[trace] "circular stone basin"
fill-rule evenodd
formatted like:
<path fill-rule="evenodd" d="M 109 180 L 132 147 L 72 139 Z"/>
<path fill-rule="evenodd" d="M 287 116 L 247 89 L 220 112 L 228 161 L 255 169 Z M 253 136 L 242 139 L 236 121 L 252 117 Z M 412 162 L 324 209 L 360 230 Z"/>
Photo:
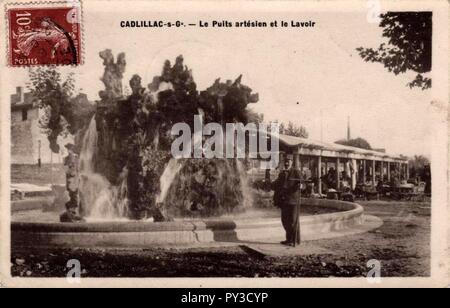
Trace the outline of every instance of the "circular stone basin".
<path fill-rule="evenodd" d="M 156 223 L 151 221 L 95 221 L 83 223 L 64 223 L 54 222 L 58 216 L 54 213 L 34 211 L 21 211 L 13 210 L 13 216 L 11 225 L 12 237 L 12 245 L 21 246 L 94 247 L 148 247 L 153 246 L 219 242 L 249 242 L 265 240 L 274 242 L 284 238 L 284 230 L 281 223 L 279 211 L 274 209 L 266 211 L 254 210 L 241 214 L 208 219 L 182 219 L 171 222 Z M 334 200 L 318 199 L 302 199 L 300 221 L 302 240 L 308 240 L 326 237 L 331 233 L 342 233 L 362 225 L 364 221 L 363 208 L 355 203 Z"/>

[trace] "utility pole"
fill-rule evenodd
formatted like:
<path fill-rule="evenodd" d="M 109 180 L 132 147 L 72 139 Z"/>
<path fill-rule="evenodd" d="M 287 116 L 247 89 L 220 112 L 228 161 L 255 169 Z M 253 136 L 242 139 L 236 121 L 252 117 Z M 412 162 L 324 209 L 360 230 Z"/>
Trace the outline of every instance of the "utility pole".
<path fill-rule="evenodd" d="M 320 109 L 320 139 L 322 143 L 323 141 L 323 109 Z"/>
<path fill-rule="evenodd" d="M 350 140 L 351 138 L 350 123 L 350 116 L 348 116 L 347 127 L 347 140 Z"/>

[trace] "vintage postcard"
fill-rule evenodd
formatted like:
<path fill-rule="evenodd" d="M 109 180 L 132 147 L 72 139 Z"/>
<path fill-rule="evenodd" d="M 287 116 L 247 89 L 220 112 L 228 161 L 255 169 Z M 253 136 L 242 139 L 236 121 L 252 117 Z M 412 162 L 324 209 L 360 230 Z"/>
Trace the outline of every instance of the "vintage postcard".
<path fill-rule="evenodd" d="M 449 283 L 450 244 L 449 169 L 449 1 L 422 1 L 209 1 L 1 0 L 0 89 L 1 134 L 0 279 L 1 287 L 93 287 L 97 286 L 192 287 L 446 287 Z M 242 300 L 262 302 L 269 294 L 243 294 Z M 178 302 L 194 302 L 208 299 L 189 293 Z M 218 299 L 228 302 L 239 300 L 227 295 Z"/>

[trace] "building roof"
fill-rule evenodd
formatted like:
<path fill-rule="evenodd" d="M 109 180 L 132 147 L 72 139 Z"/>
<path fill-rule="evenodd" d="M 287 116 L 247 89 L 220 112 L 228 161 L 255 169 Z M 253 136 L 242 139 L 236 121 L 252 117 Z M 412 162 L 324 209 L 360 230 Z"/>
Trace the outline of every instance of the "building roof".
<path fill-rule="evenodd" d="M 306 148 L 314 150 L 320 150 L 331 151 L 346 154 L 354 154 L 358 155 L 363 156 L 373 157 L 381 159 L 388 159 L 405 161 L 407 158 L 396 155 L 392 155 L 385 153 L 377 151 L 364 149 L 350 146 L 347 146 L 335 143 L 328 143 L 306 138 L 297 137 L 281 134 L 279 136 L 280 143 L 288 147 L 293 147 Z"/>
<path fill-rule="evenodd" d="M 11 111 L 14 111 L 26 109 L 26 110 L 36 108 L 38 107 L 33 103 L 17 103 L 12 105 L 11 106 Z"/>
<path fill-rule="evenodd" d="M 20 86 L 16 87 L 16 93 L 12 94 L 11 93 L 10 99 L 11 107 L 11 111 L 22 110 L 26 110 L 31 109 L 38 106 L 35 105 L 36 101 L 30 92 L 24 92 L 24 88 Z"/>

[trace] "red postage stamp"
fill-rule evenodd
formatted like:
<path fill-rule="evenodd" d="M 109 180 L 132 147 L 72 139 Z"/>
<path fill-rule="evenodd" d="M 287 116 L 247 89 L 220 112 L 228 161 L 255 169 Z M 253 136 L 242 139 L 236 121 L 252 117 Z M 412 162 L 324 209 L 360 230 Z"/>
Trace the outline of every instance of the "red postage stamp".
<path fill-rule="evenodd" d="M 9 46 L 8 64 L 14 67 L 48 65 L 78 65 L 82 63 L 81 17 L 81 7 L 75 1 L 73 5 L 49 6 L 45 7 L 33 6 L 28 7 L 24 6 L 8 8 L 7 13 L 9 32 L 8 42 Z"/>

